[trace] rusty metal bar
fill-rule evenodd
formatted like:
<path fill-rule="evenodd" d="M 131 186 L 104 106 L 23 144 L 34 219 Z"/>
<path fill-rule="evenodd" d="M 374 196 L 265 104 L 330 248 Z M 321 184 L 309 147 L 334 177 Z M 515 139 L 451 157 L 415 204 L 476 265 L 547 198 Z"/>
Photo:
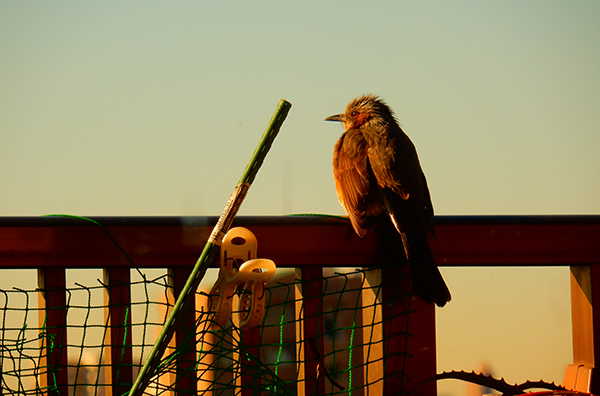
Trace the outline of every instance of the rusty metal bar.
<path fill-rule="evenodd" d="M 43 394 L 48 396 L 67 395 L 68 389 L 67 333 L 66 329 L 67 307 L 67 299 L 65 283 L 66 276 L 64 268 L 56 267 L 49 267 L 38 270 L 39 306 L 39 316 L 40 328 L 45 329 L 40 339 L 42 352 L 40 366 L 40 385 Z"/>
<path fill-rule="evenodd" d="M 106 377 L 110 385 L 107 389 L 106 395 L 119 396 L 128 391 L 133 381 L 132 335 L 130 269 L 123 267 L 110 267 L 104 269 L 103 273 L 105 289 L 105 322 L 107 326 L 105 360 L 106 365 L 105 369 Z"/>
<path fill-rule="evenodd" d="M 322 354 L 324 350 L 323 335 L 324 323 L 322 294 L 323 296 L 322 267 L 312 266 L 296 268 L 296 279 L 303 282 L 296 284 L 296 307 L 295 311 L 296 319 L 296 350 L 298 361 L 298 381 L 297 395 L 302 396 L 325 394 L 325 384 L 324 379 L 319 380 L 319 362 L 317 354 Z M 312 350 L 311 343 L 316 346 L 317 351 Z"/>
<path fill-rule="evenodd" d="M 175 349 L 184 349 L 186 352 L 177 356 L 177 366 L 178 370 L 174 373 L 170 373 L 170 378 L 172 384 L 176 383 L 178 391 L 175 396 L 195 393 L 197 381 L 196 363 L 197 359 L 196 352 L 195 317 L 196 306 L 196 302 L 194 298 L 189 312 L 182 322 L 180 327 L 176 329 L 175 336 L 171 339 L 170 348 Z M 191 272 L 191 266 L 189 267 L 177 267 L 168 269 L 170 289 L 168 296 L 170 305 L 173 305 L 177 299 Z"/>
<path fill-rule="evenodd" d="M 600 216 L 437 216 L 435 220 L 436 239 L 431 238 L 431 247 L 440 266 L 563 266 L 596 264 L 600 262 Z M 353 235 L 347 220 L 336 217 L 308 216 L 269 216 L 265 217 L 237 217 L 233 225 L 249 228 L 261 242 L 261 250 L 280 267 L 294 267 L 305 265 L 361 267 L 377 264 L 386 254 L 377 247 L 377 236 L 371 231 L 363 241 Z M 130 267 L 129 261 L 99 227 L 73 219 L 41 217 L 20 218 L 0 217 L 0 268 L 14 268 L 17 261 L 19 268 L 38 268 L 46 266 L 59 266 L 67 268 L 101 268 L 108 262 Z M 217 217 L 98 217 L 93 219 L 104 225 L 140 268 L 163 268 L 168 262 L 170 267 L 193 265 L 216 222 Z"/>

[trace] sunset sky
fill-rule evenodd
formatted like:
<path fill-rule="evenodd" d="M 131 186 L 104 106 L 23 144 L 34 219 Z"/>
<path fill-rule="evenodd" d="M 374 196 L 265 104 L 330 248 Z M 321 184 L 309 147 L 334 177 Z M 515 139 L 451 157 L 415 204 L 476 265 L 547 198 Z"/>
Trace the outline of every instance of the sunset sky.
<path fill-rule="evenodd" d="M 154 1 L 50 2 L 0 2 L 0 216 L 35 216 L 57 212 L 81 215 L 219 215 L 281 98 L 294 104 L 241 210 L 239 215 L 274 215 L 296 213 L 344 214 L 336 199 L 331 168 L 332 148 L 342 131 L 340 124 L 323 122 L 324 117 L 341 112 L 352 98 L 368 92 L 383 96 L 418 149 L 437 215 L 526 214 L 600 214 L 600 1 L 445 1 L 161 2 Z M 439 370 L 474 369 L 486 361 L 496 373 L 512 382 L 543 379 L 560 382 L 571 355 L 568 269 L 479 269 L 443 268 L 454 300 L 438 313 Z M 440 385 L 440 394 L 458 395 L 464 385 Z"/>

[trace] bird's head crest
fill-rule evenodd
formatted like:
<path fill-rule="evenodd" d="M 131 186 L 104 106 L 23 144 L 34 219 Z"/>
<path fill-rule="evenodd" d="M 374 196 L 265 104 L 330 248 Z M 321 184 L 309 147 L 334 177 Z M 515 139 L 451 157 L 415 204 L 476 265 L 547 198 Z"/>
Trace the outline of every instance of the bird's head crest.
<path fill-rule="evenodd" d="M 394 115 L 392 111 L 382 99 L 374 95 L 363 95 L 351 101 L 343 114 L 334 115 L 326 118 L 327 121 L 339 121 L 343 123 L 345 130 L 359 128 L 369 122 L 373 123 L 389 123 L 395 121 Z"/>

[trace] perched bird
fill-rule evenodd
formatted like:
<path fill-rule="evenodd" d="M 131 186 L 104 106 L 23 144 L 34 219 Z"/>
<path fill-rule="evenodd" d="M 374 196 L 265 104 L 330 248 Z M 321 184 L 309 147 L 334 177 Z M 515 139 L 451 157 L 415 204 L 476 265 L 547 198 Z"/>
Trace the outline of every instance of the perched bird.
<path fill-rule="evenodd" d="M 368 227 L 391 222 L 393 228 L 389 227 L 403 249 L 403 253 L 409 264 L 415 294 L 427 303 L 434 303 L 442 308 L 452 297 L 437 267 L 427 239 L 428 232 L 433 231 L 433 208 L 425 176 L 421 168 L 416 150 L 412 142 L 400 127 L 391 109 L 378 96 L 366 95 L 357 98 L 349 103 L 344 113 L 327 117 L 325 121 L 338 121 L 342 123 L 345 131 L 335 145 L 333 160 L 334 177 L 339 201 L 348 214 L 354 229 L 361 238 L 365 236 Z"/>

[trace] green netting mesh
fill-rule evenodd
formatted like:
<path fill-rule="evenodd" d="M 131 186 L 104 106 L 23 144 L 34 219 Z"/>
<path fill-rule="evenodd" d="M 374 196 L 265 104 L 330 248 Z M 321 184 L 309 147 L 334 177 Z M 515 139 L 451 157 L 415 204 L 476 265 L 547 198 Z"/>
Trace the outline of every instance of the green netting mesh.
<path fill-rule="evenodd" d="M 190 312 L 187 331 L 182 330 L 182 342 L 178 348 L 168 350 L 146 393 L 159 396 L 173 390 L 187 394 L 202 394 L 206 389 L 217 395 L 238 395 L 240 387 L 253 390 L 255 394 L 295 395 L 299 379 L 300 345 L 310 350 L 310 355 L 324 363 L 326 370 L 321 367 L 320 381 L 324 381 L 327 394 L 347 394 L 366 385 L 369 368 L 383 359 L 375 350 L 388 340 L 373 339 L 370 329 L 381 324 L 380 316 L 372 314 L 382 306 L 363 302 L 363 294 L 369 291 L 379 293 L 365 282 L 367 270 L 341 270 L 325 269 L 323 277 L 313 281 L 323 281 L 323 293 L 316 302 L 324 314 L 318 318 L 323 321 L 313 338 L 305 340 L 295 335 L 302 325 L 297 319 L 297 310 L 303 311 L 306 301 L 296 300 L 296 290 L 303 285 L 290 270 L 279 271 L 275 281 L 271 282 L 265 292 L 266 313 L 262 326 L 244 333 L 232 323 L 224 329 L 213 323 L 211 309 L 203 304 L 208 300 L 205 293 L 198 291 L 196 312 Z M 61 350 L 68 355 L 69 395 L 104 395 L 109 384 L 105 377 L 106 357 L 108 340 L 106 311 L 111 301 L 105 299 L 105 286 L 99 281 L 91 286 L 74 283 L 65 290 L 67 304 L 67 348 L 62 348 L 50 337 L 46 337 L 45 318 L 53 313 L 38 309 L 38 290 L 0 289 L 0 352 L 3 394 L 37 394 L 49 388 L 56 389 L 57 383 L 41 383 L 40 374 L 48 370 L 42 357 L 47 350 Z M 149 280 L 142 271 L 134 270 L 131 285 L 131 324 L 126 331 L 131 333 L 133 357 L 134 376 L 145 360 L 168 314 L 172 301 L 166 274 Z M 387 332 L 405 340 L 408 335 L 404 328 Z M 405 356 L 400 359 L 403 364 L 385 372 L 403 371 Z M 410 297 L 400 293 L 396 298 L 410 301 Z M 383 377 L 369 380 L 382 381 Z"/>

